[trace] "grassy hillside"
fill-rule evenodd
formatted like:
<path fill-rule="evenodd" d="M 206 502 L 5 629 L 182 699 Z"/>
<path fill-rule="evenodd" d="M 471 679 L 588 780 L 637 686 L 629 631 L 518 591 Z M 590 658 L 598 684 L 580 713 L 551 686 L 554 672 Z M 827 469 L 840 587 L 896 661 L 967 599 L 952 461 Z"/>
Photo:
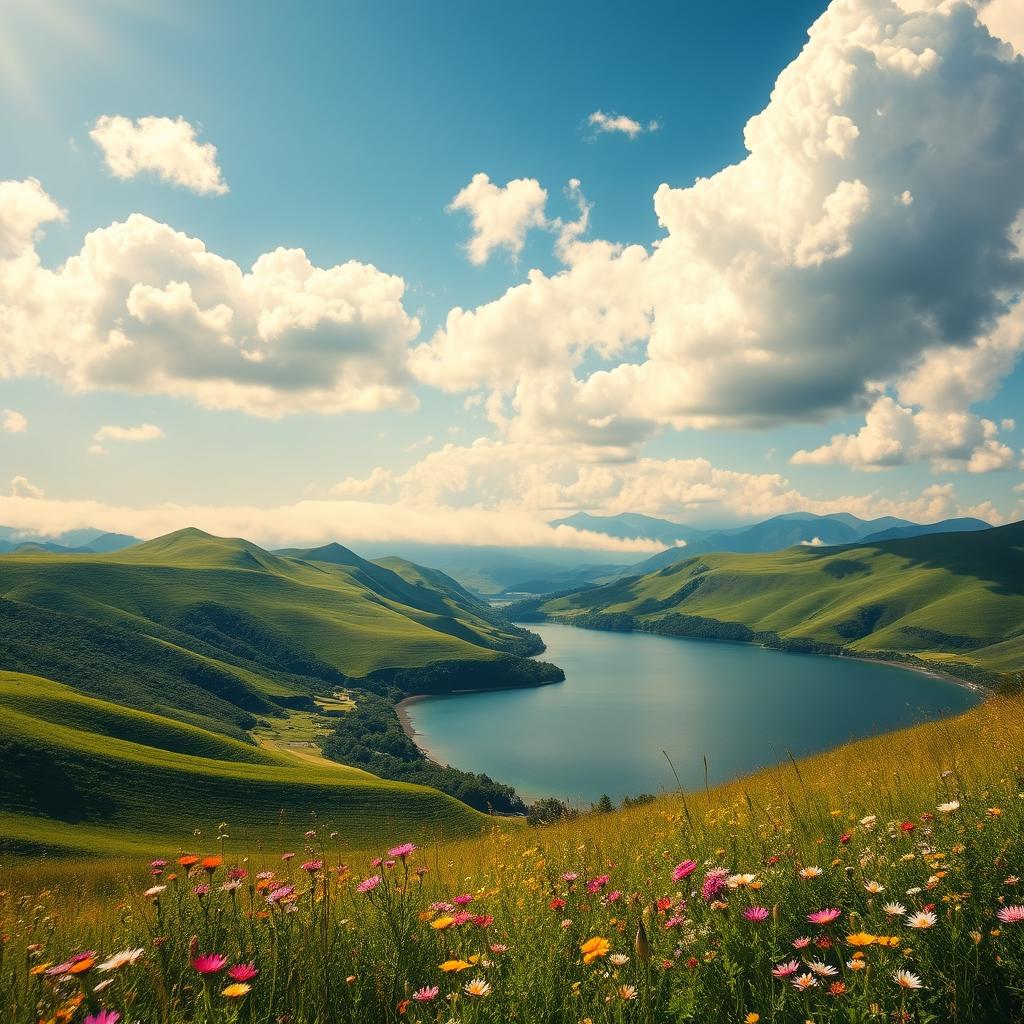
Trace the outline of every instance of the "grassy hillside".
<path fill-rule="evenodd" d="M 596 627 L 648 629 L 671 634 L 755 640 L 858 654 L 911 655 L 954 670 L 1012 673 L 1024 670 L 1024 523 L 977 532 L 938 535 L 825 549 L 804 546 L 766 554 L 710 553 L 696 556 L 654 572 L 512 610 Z"/>
<path fill-rule="evenodd" d="M 312 698 L 346 682 L 401 673 L 414 686 L 416 671 L 439 664 L 459 666 L 483 686 L 491 674 L 504 685 L 518 674 L 533 682 L 538 665 L 521 657 L 541 649 L 538 637 L 502 622 L 452 580 L 402 561 L 386 566 L 369 562 L 336 545 L 293 556 L 270 553 L 244 540 L 216 538 L 196 530 L 184 530 L 123 551 L 93 555 L 37 554 L 0 556 L 0 667 L 55 679 L 102 698 L 151 709 L 206 727 L 234 733 L 252 727 L 256 716 L 280 713 L 281 706 L 312 706 Z"/>
<path fill-rule="evenodd" d="M 0 679 L 0 850 L 101 855 L 189 845 L 197 828 L 211 842 L 221 821 L 229 823 L 230 849 L 249 850 L 258 842 L 282 841 L 313 822 L 343 831 L 348 842 L 368 842 L 383 829 L 433 838 L 477 833 L 488 819 L 436 790 L 378 779 L 360 770 L 326 762 L 314 764 L 166 718 L 86 696 L 53 681 L 4 671 Z"/>

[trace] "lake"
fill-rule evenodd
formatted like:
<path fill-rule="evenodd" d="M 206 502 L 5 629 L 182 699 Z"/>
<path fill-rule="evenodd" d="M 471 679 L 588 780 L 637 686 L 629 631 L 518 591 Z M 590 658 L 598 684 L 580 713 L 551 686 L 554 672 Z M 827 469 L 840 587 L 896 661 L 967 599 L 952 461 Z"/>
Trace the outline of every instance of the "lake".
<path fill-rule="evenodd" d="M 551 795 L 587 804 L 605 792 L 617 801 L 623 796 L 675 788 L 674 779 L 662 751 L 668 752 L 685 787 L 703 786 L 705 753 L 711 781 L 723 781 L 767 764 L 833 747 L 845 741 L 960 712 L 978 703 L 978 695 L 955 683 L 918 672 L 861 660 L 788 653 L 746 644 L 661 637 L 652 634 L 594 631 L 556 624 L 529 624 L 548 644 L 542 658 L 565 669 L 565 682 L 534 688 L 425 698 L 406 706 L 418 743 L 437 760 L 465 770 L 484 772 L 528 798 Z"/>

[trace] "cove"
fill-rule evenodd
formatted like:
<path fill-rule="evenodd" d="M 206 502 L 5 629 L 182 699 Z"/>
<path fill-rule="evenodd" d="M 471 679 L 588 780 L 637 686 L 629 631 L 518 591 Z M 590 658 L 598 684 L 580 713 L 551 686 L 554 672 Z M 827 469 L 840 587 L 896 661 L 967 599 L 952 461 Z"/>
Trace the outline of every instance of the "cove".
<path fill-rule="evenodd" d="M 583 805 L 606 793 L 613 798 L 676 788 L 662 750 L 667 751 L 685 788 L 703 787 L 705 754 L 711 783 L 721 782 L 766 765 L 831 748 L 846 741 L 962 712 L 980 702 L 977 693 L 946 679 L 875 662 L 776 651 L 749 644 L 664 637 L 651 634 L 586 630 L 564 624 L 529 624 L 548 644 L 542 658 L 564 668 L 566 681 L 534 688 L 422 698 L 405 705 L 416 741 L 435 761 L 486 774 L 515 788 L 526 798 L 553 795 Z"/>

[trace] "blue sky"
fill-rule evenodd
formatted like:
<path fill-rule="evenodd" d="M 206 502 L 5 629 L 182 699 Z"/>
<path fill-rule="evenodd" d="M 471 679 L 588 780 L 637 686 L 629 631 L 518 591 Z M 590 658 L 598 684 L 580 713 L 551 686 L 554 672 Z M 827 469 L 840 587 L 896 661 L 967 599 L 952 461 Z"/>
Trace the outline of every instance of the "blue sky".
<path fill-rule="evenodd" d="M 993 382 L 958 400 L 909 378 L 922 361 L 982 346 L 1020 293 L 1013 259 L 955 294 L 969 327 L 880 345 L 879 380 L 852 357 L 848 388 L 835 368 L 818 378 L 802 370 L 760 409 L 748 402 L 750 352 L 712 367 L 717 327 L 704 338 L 689 338 L 699 303 L 663 283 L 685 279 L 693 245 L 731 236 L 719 195 L 694 217 L 684 190 L 747 157 L 743 124 L 766 107 L 778 74 L 797 57 L 825 3 L 577 3 L 504 5 L 467 3 L 177 4 L 49 1 L 1 8 L 0 117 L 5 127 L 0 182 L 33 179 L 65 216 L 40 220 L 30 244 L 44 267 L 58 274 L 89 234 L 140 214 L 195 239 L 246 273 L 263 253 L 300 248 L 316 268 L 357 261 L 405 282 L 400 307 L 419 327 L 375 350 L 376 367 L 357 371 L 357 391 L 382 380 L 403 397 L 369 404 L 309 390 L 310 400 L 272 380 L 273 410 L 220 394 L 225 380 L 177 355 L 184 321 L 176 321 L 146 350 L 178 367 L 112 372 L 76 362 L 86 343 L 53 336 L 83 322 L 78 291 L 59 290 L 67 319 L 41 326 L 33 348 L 0 326 L 0 344 L 19 356 L 0 363 L 0 408 L 22 416 L 0 431 L 0 482 L 17 478 L 0 520 L 71 526 L 101 514 L 114 526 L 154 533 L 174 522 L 173 505 L 184 519 L 205 507 L 211 527 L 241 525 L 280 538 L 325 532 L 370 539 L 382 518 L 387 536 L 417 530 L 416 519 L 393 509 L 421 506 L 424 530 L 437 540 L 455 508 L 492 540 L 560 510 L 642 511 L 695 522 L 732 521 L 802 506 L 824 511 L 842 498 L 861 515 L 901 512 L 920 519 L 971 511 L 999 520 L 1020 515 L 1021 433 L 1014 423 L 1024 393 L 1015 340 L 1005 341 Z M 605 347 L 582 337 L 561 351 L 563 308 L 524 327 L 545 349 L 529 372 L 474 370 L 509 348 L 508 336 L 445 330 L 449 310 L 493 304 L 537 267 L 549 281 L 583 275 L 581 259 L 558 251 L 558 228 L 578 215 L 568 181 L 578 179 L 590 219 L 579 240 L 638 245 L 663 263 L 646 315 L 659 342 L 627 330 Z M 796 242 L 793 281 L 777 280 L 778 260 L 748 238 L 734 244 L 762 269 L 742 288 L 798 303 L 817 293 L 807 274 L 830 274 L 830 288 L 845 288 L 845 265 L 887 243 L 874 222 L 885 161 L 848 143 L 842 156 L 863 176 L 866 198 L 840 189 L 844 214 L 822 228 L 844 238 Z M 90 133 L 100 117 L 185 119 L 198 145 L 211 144 L 227 192 L 203 194 L 148 166 L 118 178 Z M 500 202 L 507 182 L 524 178 L 546 193 L 538 224 L 493 243 L 482 266 L 467 258 L 475 206 L 447 207 L 477 174 L 487 174 Z M 929 12 L 943 70 L 953 68 L 966 39 L 975 49 L 967 83 L 1005 74 L 1009 96 L 1023 64 L 995 0 L 989 12 L 1010 46 L 977 57 L 986 29 Z M 801 158 L 794 188 L 765 209 L 795 201 L 779 237 L 815 222 L 838 183 L 862 180 Z M 937 206 L 958 175 L 992 158 L 990 138 L 975 153 L 943 155 L 913 180 L 936 190 L 930 222 L 912 226 L 925 240 L 944 216 Z M 833 363 L 844 363 L 868 328 L 825 319 L 793 328 L 803 344 L 838 345 Z M 962 213 L 979 223 L 978 252 L 1009 232 L 1016 195 L 995 175 L 998 209 Z M 690 404 L 655 392 L 666 377 L 646 346 L 670 351 L 672 372 L 710 396 Z M 873 407 L 900 443 L 828 446 L 833 435 L 857 436 Z M 864 90 L 891 90 L 895 118 L 921 109 L 886 67 Z M 96 299 L 93 339 L 134 320 Z M 639 132 L 599 131 L 587 119 L 596 111 L 635 118 Z M 656 216 L 653 196 L 663 182 L 679 197 L 684 220 Z M 146 423 L 160 428 L 154 440 L 94 439 L 103 426 L 131 431 Z M 736 259 L 715 254 L 703 271 L 735 290 Z M 434 345 L 440 329 L 449 340 L 410 371 L 395 369 L 407 349 Z M 780 328 L 753 348 L 794 360 L 796 347 Z M 777 140 L 763 146 L 762 180 L 789 166 Z M 654 369 L 626 389 L 603 372 L 646 363 Z M 606 313 L 600 291 L 579 293 L 566 281 L 575 307 Z M 162 289 L 182 274 L 155 264 L 139 282 Z M 25 302 L 23 288 L 0 279 L 0 306 Z M 853 130 L 862 149 L 892 143 L 861 125 Z M 540 397 L 586 384 L 589 391 L 565 403 Z M 830 10 L 835 38 L 851 40 L 851 26 Z M 323 372 L 345 382 L 351 364 L 327 361 Z M 317 503 L 315 523 L 288 510 L 302 501 Z M 923 218 L 927 196 L 914 194 L 907 208 Z M 614 256 L 596 269 L 623 280 Z M 849 269 L 850 292 L 863 287 L 864 272 Z M 588 482 L 572 481 L 573 466 L 586 467 Z M 935 270 L 966 279 L 965 265 Z M 106 284 L 102 267 L 89 278 L 98 290 Z M 316 345 L 335 345 L 330 324 Z M 1014 116 L 1008 100 L 993 116 Z M 837 392 L 823 407 L 814 393 Z M 801 347 L 801 366 L 818 358 Z"/>

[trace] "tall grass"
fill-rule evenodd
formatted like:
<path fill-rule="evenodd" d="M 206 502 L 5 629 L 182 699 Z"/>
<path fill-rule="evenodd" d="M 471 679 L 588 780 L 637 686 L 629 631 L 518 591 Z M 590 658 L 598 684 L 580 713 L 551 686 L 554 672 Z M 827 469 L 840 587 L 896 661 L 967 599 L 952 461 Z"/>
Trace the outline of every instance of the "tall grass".
<path fill-rule="evenodd" d="M 1024 1015 L 1024 911 L 1017 876 L 1024 875 L 1023 699 L 991 701 L 960 718 L 854 744 L 698 794 L 668 794 L 653 805 L 537 829 L 497 825 L 478 839 L 408 852 L 397 846 L 405 836 L 381 836 L 380 851 L 356 851 L 339 835 L 296 832 L 294 849 L 245 857 L 215 848 L 163 852 L 167 865 L 24 861 L 7 865 L 0 876 L 0 1012 L 13 1024 L 95 1018 L 103 1008 L 142 1022 L 449 1022 L 599 1022 L 1010 1021 Z M 135 962 L 102 970 L 114 953 L 139 949 Z M 808 915 L 835 908 L 832 921 Z"/>

